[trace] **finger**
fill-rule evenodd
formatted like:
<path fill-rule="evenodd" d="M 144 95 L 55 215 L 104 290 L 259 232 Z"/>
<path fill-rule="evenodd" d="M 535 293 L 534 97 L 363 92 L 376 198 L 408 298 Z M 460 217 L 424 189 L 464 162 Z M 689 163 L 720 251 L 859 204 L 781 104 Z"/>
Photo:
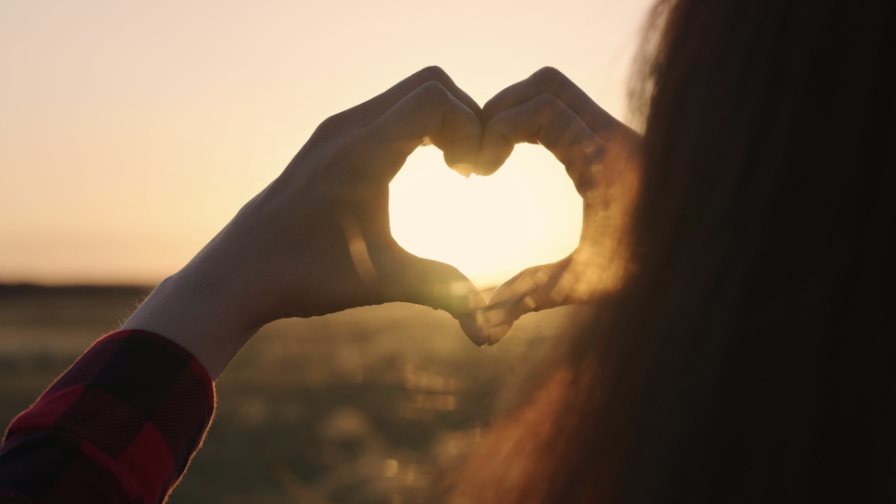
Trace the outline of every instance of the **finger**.
<path fill-rule="evenodd" d="M 593 132 L 576 113 L 553 95 L 541 94 L 527 102 L 505 111 L 491 119 L 485 126 L 478 164 L 482 170 L 496 170 L 511 153 L 515 144 L 522 142 L 538 142 L 545 146 L 566 168 L 580 194 L 584 194 L 592 185 L 595 170 L 599 167 L 606 142 Z"/>
<path fill-rule="evenodd" d="M 484 124 L 496 116 L 510 109 L 527 102 L 542 94 L 548 93 L 555 96 L 564 103 L 594 132 L 607 141 L 615 129 L 623 125 L 614 118 L 590 98 L 587 94 L 560 71 L 551 67 L 544 67 L 526 79 L 507 87 L 492 98 L 483 107 L 482 119 Z"/>
<path fill-rule="evenodd" d="M 452 96 L 472 111 L 478 117 L 481 113 L 481 108 L 470 96 L 458 87 L 447 73 L 441 68 L 437 66 L 429 66 L 418 71 L 394 85 L 384 92 L 362 103 L 333 116 L 327 122 L 335 128 L 342 129 L 349 127 L 362 127 L 371 124 L 390 109 L 397 103 L 423 85 L 429 82 L 436 82 L 446 89 Z"/>
<path fill-rule="evenodd" d="M 399 101 L 366 129 L 370 139 L 384 155 L 382 168 L 391 179 L 411 153 L 428 139 L 442 150 L 447 164 L 461 171 L 468 170 L 478 155 L 482 127 L 478 116 L 468 107 L 458 100 L 439 83 L 427 82 Z"/>
<path fill-rule="evenodd" d="M 397 261 L 397 275 L 390 281 L 389 292 L 391 300 L 409 302 L 446 311 L 458 320 L 465 334 L 477 347 L 489 343 L 489 337 L 481 324 L 482 310 L 486 305 L 484 297 L 468 278 L 455 268 L 447 264 L 418 257 L 403 250 Z"/>
<path fill-rule="evenodd" d="M 480 321 L 485 333 L 492 337 L 490 344 L 496 343 L 510 328 L 515 321 L 526 314 L 571 303 L 568 292 L 563 292 L 571 277 L 567 275 L 570 258 L 555 263 L 537 266 L 526 269 L 507 281 L 496 289 L 489 300 Z"/>

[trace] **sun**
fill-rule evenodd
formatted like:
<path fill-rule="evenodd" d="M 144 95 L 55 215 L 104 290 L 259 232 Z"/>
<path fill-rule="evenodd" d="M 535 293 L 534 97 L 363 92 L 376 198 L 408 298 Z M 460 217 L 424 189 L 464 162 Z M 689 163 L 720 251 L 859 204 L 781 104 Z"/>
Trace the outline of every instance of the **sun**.
<path fill-rule="evenodd" d="M 390 219 L 393 236 L 401 246 L 415 255 L 448 263 L 458 268 L 481 289 L 497 285 L 527 267 L 559 260 L 571 253 L 578 244 L 582 225 L 582 201 L 561 164 L 549 153 L 539 146 L 519 145 L 504 166 L 495 175 L 463 177 L 445 165 L 440 151 L 433 147 L 422 148 L 412 155 L 390 185 Z"/>

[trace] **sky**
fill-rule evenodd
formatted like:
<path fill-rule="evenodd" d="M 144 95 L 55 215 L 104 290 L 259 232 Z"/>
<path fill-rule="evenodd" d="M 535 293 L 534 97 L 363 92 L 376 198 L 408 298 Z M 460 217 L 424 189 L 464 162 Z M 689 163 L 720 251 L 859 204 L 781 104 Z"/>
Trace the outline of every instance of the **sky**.
<path fill-rule="evenodd" d="M 0 282 L 81 283 L 154 283 L 180 268 L 255 194 L 280 172 L 322 119 L 374 96 L 425 65 L 441 65 L 480 105 L 501 89 L 547 65 L 560 68 L 615 117 L 626 120 L 629 70 L 649 3 L 645 0 L 445 2 L 380 1 L 253 1 L 187 0 L 159 2 L 4 0 L 0 9 Z M 581 202 L 558 162 L 537 146 L 522 146 L 494 177 L 464 179 L 447 169 L 433 146 L 414 154 L 391 185 L 391 215 L 394 237 L 412 253 L 451 262 L 481 285 L 499 282 L 523 267 L 562 258 L 574 248 L 581 226 Z"/>

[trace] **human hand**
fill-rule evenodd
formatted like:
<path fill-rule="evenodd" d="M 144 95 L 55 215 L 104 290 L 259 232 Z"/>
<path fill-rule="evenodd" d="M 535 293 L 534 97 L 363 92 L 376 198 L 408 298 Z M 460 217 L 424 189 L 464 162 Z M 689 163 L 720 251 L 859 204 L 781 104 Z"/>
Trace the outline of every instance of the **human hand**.
<path fill-rule="evenodd" d="M 565 167 L 583 201 L 584 213 L 582 234 L 578 248 L 559 262 L 528 268 L 501 285 L 492 295 L 482 324 L 492 343 L 504 335 L 516 319 L 527 313 L 563 305 L 592 303 L 621 284 L 628 268 L 628 226 L 640 180 L 639 135 L 608 114 L 562 73 L 552 68 L 543 68 L 528 78 L 501 91 L 483 106 L 483 139 L 478 166 L 487 173 L 498 169 L 511 153 L 516 142 L 539 143 L 552 152 Z"/>
<path fill-rule="evenodd" d="M 478 105 L 454 84 L 442 70 L 434 67 L 421 70 L 375 98 L 325 120 L 277 179 L 244 206 L 234 218 L 185 268 L 161 284 L 124 326 L 151 330 L 179 341 L 200 358 L 213 374 L 217 374 L 259 327 L 278 318 L 321 315 L 354 307 L 402 300 L 447 311 L 457 318 L 468 337 L 479 346 L 488 341 L 477 323 L 474 311 L 486 303 L 472 283 L 453 266 L 414 256 L 400 247 L 391 236 L 388 209 L 389 183 L 413 150 L 429 141 L 442 150 L 447 164 L 463 171 L 473 171 L 482 132 Z"/>

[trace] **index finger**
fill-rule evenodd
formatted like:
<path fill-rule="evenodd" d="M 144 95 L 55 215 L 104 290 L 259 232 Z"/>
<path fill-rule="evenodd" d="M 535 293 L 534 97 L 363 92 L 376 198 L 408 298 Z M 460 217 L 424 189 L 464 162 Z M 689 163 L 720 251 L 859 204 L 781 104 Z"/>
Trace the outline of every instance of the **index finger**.
<path fill-rule="evenodd" d="M 439 83 L 428 82 L 404 97 L 365 129 L 372 141 L 384 155 L 380 160 L 383 164 L 383 170 L 391 178 L 414 150 L 428 140 L 443 151 L 446 163 L 453 168 L 466 172 L 476 159 L 479 148 L 482 129 L 479 119 L 475 113 L 458 100 Z"/>
<path fill-rule="evenodd" d="M 437 66 L 429 66 L 418 71 L 394 85 L 382 93 L 364 102 L 331 117 L 330 122 L 341 128 L 348 125 L 364 127 L 372 123 L 407 96 L 422 86 L 430 82 L 438 83 L 456 99 L 469 109 L 478 117 L 481 113 L 481 108 L 470 96 L 458 87 L 447 73 L 441 68 Z"/>
<path fill-rule="evenodd" d="M 533 74 L 528 78 L 506 88 L 494 96 L 483 106 L 482 119 L 484 124 L 503 112 L 529 101 L 543 94 L 550 94 L 555 96 L 569 107 L 591 130 L 605 141 L 609 139 L 614 130 L 623 125 L 590 98 L 587 94 L 560 71 L 551 67 L 544 67 Z"/>
<path fill-rule="evenodd" d="M 563 164 L 580 194 L 585 195 L 592 187 L 601 163 L 606 142 L 597 135 L 563 102 L 551 94 L 541 94 L 529 101 L 501 113 L 488 122 L 485 127 L 477 164 L 483 171 L 495 171 L 511 153 L 515 144 L 522 142 L 537 142 L 544 146 Z"/>

